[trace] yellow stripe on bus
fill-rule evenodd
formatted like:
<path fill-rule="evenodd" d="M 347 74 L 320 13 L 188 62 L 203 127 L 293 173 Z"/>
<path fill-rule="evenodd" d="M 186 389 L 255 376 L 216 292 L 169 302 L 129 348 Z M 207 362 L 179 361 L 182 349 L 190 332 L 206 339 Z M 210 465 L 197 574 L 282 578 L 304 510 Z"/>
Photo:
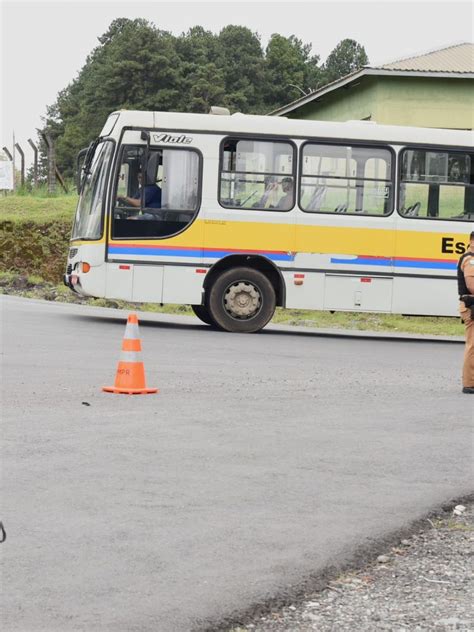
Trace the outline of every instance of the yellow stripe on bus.
<path fill-rule="evenodd" d="M 464 232 L 449 233 L 343 226 L 316 226 L 260 222 L 253 222 L 218 220 L 196 220 L 187 230 L 173 237 L 162 239 L 144 239 L 134 238 L 111 241 L 111 243 L 126 245 L 130 244 L 170 246 L 197 248 L 201 247 L 226 250 L 252 250 L 328 254 L 353 254 L 388 257 L 396 255 L 400 257 L 433 258 L 452 260 L 460 256 L 462 249 L 468 242 L 469 225 Z M 104 244 L 105 238 L 97 241 L 70 241 L 76 246 L 98 244 Z"/>

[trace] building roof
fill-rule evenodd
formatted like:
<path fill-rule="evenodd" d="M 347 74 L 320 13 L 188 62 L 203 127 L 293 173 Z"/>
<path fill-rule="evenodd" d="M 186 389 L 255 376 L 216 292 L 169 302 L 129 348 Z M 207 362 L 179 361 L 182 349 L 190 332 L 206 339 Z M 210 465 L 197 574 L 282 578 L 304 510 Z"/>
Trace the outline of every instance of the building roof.
<path fill-rule="evenodd" d="M 438 73 L 437 72 L 474 73 L 474 43 L 462 43 L 457 45 L 447 47 L 423 54 L 418 56 L 410 57 L 395 61 L 382 66 L 383 69 L 394 70 L 419 71 Z"/>
<path fill-rule="evenodd" d="M 364 67 L 316 90 L 268 114 L 282 116 L 342 87 L 347 86 L 364 76 L 409 76 L 447 78 L 474 78 L 474 44 L 468 43 L 457 44 L 420 55 L 399 60 L 377 67 Z"/>

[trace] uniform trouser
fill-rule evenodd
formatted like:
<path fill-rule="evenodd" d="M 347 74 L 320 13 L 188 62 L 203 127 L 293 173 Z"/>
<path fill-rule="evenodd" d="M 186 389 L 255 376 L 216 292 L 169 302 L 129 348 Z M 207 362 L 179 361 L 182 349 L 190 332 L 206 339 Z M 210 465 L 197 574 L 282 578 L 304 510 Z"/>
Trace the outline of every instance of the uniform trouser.
<path fill-rule="evenodd" d="M 460 308 L 460 314 L 465 326 L 465 349 L 463 369 L 463 387 L 474 387 L 474 322 L 470 309 L 465 307 L 464 303 L 461 303 Z"/>

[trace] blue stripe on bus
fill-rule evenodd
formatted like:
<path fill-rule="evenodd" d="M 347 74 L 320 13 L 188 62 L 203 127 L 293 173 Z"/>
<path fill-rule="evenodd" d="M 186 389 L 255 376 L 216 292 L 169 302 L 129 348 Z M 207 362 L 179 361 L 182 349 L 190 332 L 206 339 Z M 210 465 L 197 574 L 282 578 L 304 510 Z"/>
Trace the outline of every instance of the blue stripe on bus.
<path fill-rule="evenodd" d="M 343 259 L 331 258 L 331 263 L 338 264 L 363 265 L 384 266 L 388 266 L 392 265 L 393 260 L 389 258 L 372 258 L 356 257 L 358 258 L 347 259 Z"/>
<path fill-rule="evenodd" d="M 119 246 L 111 245 L 108 250 L 111 254 L 134 255 L 156 255 L 168 257 L 209 258 L 219 259 L 232 254 L 260 254 L 274 261 L 294 261 L 294 254 L 282 253 L 267 253 L 263 251 L 258 253 L 252 252 L 225 250 L 186 249 L 174 248 L 169 249 L 157 247 L 158 248 L 149 247 Z"/>
<path fill-rule="evenodd" d="M 395 258 L 394 265 L 396 267 L 401 267 L 433 269 L 450 270 L 457 270 L 457 264 L 452 262 L 433 261 L 409 260 L 396 260 Z"/>
<path fill-rule="evenodd" d="M 413 259 L 414 260 L 399 259 L 363 257 L 358 257 L 354 259 L 343 259 L 331 258 L 331 263 L 336 264 L 361 265 L 368 266 L 393 266 L 397 268 L 414 268 L 427 269 L 450 270 L 456 270 L 457 266 L 456 262 L 444 261 L 421 260 Z"/>

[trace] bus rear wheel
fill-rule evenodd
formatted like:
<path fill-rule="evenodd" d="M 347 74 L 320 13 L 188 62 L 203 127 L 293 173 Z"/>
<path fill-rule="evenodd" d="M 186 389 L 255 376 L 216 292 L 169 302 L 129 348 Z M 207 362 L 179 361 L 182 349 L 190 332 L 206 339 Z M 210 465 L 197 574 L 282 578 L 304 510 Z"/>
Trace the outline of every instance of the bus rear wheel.
<path fill-rule="evenodd" d="M 224 272 L 217 278 L 209 289 L 206 304 L 210 315 L 218 327 L 228 332 L 253 333 L 262 329 L 271 319 L 275 311 L 276 301 L 275 291 L 269 279 L 261 272 L 245 267 L 238 267 Z"/>
<path fill-rule="evenodd" d="M 203 322 L 208 325 L 216 326 L 208 310 L 205 306 L 201 305 L 190 305 L 195 315 Z"/>

